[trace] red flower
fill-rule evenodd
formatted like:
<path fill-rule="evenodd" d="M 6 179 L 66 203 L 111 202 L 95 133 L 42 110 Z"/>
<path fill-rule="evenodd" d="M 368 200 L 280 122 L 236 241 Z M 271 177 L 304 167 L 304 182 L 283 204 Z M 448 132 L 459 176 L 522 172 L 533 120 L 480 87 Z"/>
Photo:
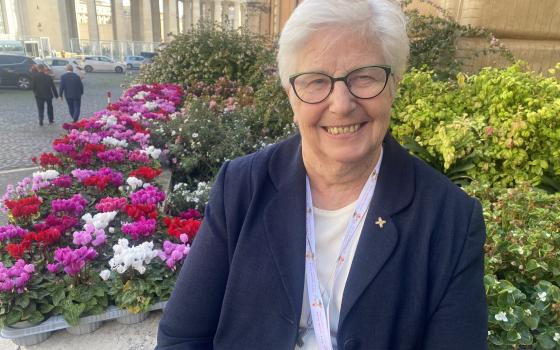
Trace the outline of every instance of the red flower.
<path fill-rule="evenodd" d="M 11 257 L 15 259 L 21 259 L 26 250 L 29 249 L 30 245 L 29 241 L 24 239 L 22 243 L 18 244 L 14 243 L 11 243 L 6 245 L 6 249 Z"/>
<path fill-rule="evenodd" d="M 100 191 L 104 191 L 111 179 L 110 176 L 104 175 L 106 176 L 93 175 L 89 177 L 85 179 L 84 179 L 82 183 L 87 186 L 93 186 L 97 187 Z"/>
<path fill-rule="evenodd" d="M 102 152 L 106 150 L 106 146 L 103 144 L 86 144 L 84 148 L 84 152 L 85 151 L 93 153 L 97 153 Z"/>
<path fill-rule="evenodd" d="M 5 206 L 10 210 L 12 215 L 17 218 L 26 217 L 33 215 L 39 212 L 39 208 L 42 202 L 40 198 L 36 196 L 30 196 L 32 197 L 27 197 L 15 200 L 5 200 Z"/>
<path fill-rule="evenodd" d="M 124 209 L 128 216 L 135 220 L 137 220 L 142 217 L 147 218 L 157 219 L 157 213 L 156 209 L 157 209 L 155 204 L 138 204 L 134 205 L 130 204 L 127 204 Z"/>
<path fill-rule="evenodd" d="M 134 131 L 138 133 L 149 134 L 149 131 L 144 128 L 141 124 L 135 121 L 130 121 L 131 126 L 133 127 Z"/>
<path fill-rule="evenodd" d="M 153 179 L 161 174 L 162 170 L 144 166 L 142 166 L 137 169 L 133 171 L 129 174 L 129 178 L 133 176 L 139 178 L 144 179 L 144 181 L 148 181 L 153 180 Z"/>
<path fill-rule="evenodd" d="M 50 165 L 55 166 L 60 166 L 63 164 L 61 159 L 52 153 L 42 153 L 39 158 L 39 165 L 44 168 L 46 168 Z M 38 158 L 34 157 L 32 158 L 33 162 L 37 164 L 37 159 Z"/>
<path fill-rule="evenodd" d="M 33 237 L 35 241 L 42 243 L 46 245 L 51 245 L 55 243 L 60 239 L 61 233 L 59 229 L 53 227 L 48 229 L 40 231 L 41 232 L 36 233 L 34 237 Z"/>
<path fill-rule="evenodd" d="M 192 218 L 188 219 L 181 219 L 177 217 L 165 217 L 164 222 L 167 227 L 167 230 L 170 235 L 178 239 L 182 233 L 186 234 L 189 238 L 189 242 L 192 243 L 201 225 L 201 221 Z"/>

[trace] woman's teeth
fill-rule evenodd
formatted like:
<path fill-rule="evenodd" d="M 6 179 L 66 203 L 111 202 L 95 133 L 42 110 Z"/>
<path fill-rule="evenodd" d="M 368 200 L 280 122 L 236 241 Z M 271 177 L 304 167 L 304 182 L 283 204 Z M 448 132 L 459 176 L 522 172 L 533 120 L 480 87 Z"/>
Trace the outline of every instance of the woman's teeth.
<path fill-rule="evenodd" d="M 361 124 L 355 124 L 355 125 L 340 127 L 326 127 L 326 129 L 329 134 L 336 135 L 347 134 L 356 132 L 360 127 Z"/>

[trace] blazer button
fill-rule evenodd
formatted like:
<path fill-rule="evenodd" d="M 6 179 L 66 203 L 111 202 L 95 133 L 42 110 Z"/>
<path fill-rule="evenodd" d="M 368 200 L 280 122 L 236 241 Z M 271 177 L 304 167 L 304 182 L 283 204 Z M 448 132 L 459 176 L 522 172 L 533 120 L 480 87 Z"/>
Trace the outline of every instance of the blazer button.
<path fill-rule="evenodd" d="M 358 339 L 350 338 L 351 339 L 347 339 L 344 343 L 344 350 L 358 350 L 360 347 L 360 342 Z"/>

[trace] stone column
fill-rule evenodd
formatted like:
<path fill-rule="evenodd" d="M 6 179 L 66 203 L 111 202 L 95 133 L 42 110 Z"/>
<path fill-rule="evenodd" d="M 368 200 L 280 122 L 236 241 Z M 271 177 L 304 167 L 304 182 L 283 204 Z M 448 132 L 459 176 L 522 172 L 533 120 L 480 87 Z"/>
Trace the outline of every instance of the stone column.
<path fill-rule="evenodd" d="M 113 40 L 118 41 L 125 41 L 130 39 L 126 35 L 131 31 L 126 27 L 131 25 L 129 18 L 125 14 L 122 0 L 111 0 L 112 17 L 113 35 Z"/>
<path fill-rule="evenodd" d="M 193 16 L 192 18 L 193 22 L 191 23 L 196 24 L 199 22 L 199 21 L 201 17 L 201 8 L 202 10 L 201 1 L 203 0 L 192 0 L 193 7 L 191 8 L 193 9 L 192 12 Z"/>
<path fill-rule="evenodd" d="M 236 0 L 234 4 L 235 10 L 234 28 L 237 28 L 243 25 L 243 17 L 242 10 L 240 2 L 240 0 Z"/>
<path fill-rule="evenodd" d="M 215 0 L 214 5 L 214 20 L 221 24 L 223 24 L 223 14 L 222 10 L 223 6 L 222 4 L 222 0 Z"/>
<path fill-rule="evenodd" d="M 193 24 L 193 14 L 192 9 L 193 11 L 192 4 L 193 6 L 192 0 L 183 0 L 183 33 L 185 33 L 190 29 Z"/>
<path fill-rule="evenodd" d="M 97 19 L 96 2 L 95 0 L 87 0 L 87 8 L 88 24 L 88 28 L 89 40 L 92 41 L 99 41 L 99 32 Z"/>
<path fill-rule="evenodd" d="M 143 0 L 130 0 L 131 14 L 131 18 L 132 40 L 135 41 L 143 41 Z"/>
<path fill-rule="evenodd" d="M 169 33 L 178 34 L 178 5 L 177 0 L 164 0 L 163 5 L 164 36 L 164 41 L 169 41 L 170 37 L 168 35 Z"/>
<path fill-rule="evenodd" d="M 162 42 L 161 23 L 161 19 L 159 7 L 159 0 L 148 0 L 150 7 L 151 11 L 150 21 L 151 19 L 151 29 L 152 33 L 151 37 L 149 41 L 156 42 Z"/>

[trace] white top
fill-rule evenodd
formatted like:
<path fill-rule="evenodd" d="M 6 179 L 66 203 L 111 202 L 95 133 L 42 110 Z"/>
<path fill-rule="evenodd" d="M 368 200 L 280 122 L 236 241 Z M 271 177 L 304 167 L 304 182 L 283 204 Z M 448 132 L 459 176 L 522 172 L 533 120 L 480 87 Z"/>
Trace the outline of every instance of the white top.
<path fill-rule="evenodd" d="M 330 309 L 330 318 L 331 334 L 333 349 L 337 349 L 336 337 L 340 311 L 344 289 L 351 265 L 362 230 L 365 220 L 361 220 L 357 233 L 349 249 L 349 259 L 345 260 L 337 285 L 333 287 L 335 266 L 346 228 L 356 206 L 356 201 L 347 206 L 337 210 L 331 211 L 313 208 L 316 236 L 316 263 L 318 278 L 321 288 L 323 299 L 326 303 L 332 298 Z M 309 299 L 307 293 L 307 284 L 305 281 L 301 317 L 299 327 L 306 327 L 310 316 Z M 318 350 L 315 336 L 313 329 L 309 329 L 305 334 L 303 338 L 304 343 L 302 348 L 296 345 L 295 350 Z M 331 290 L 333 291 L 333 295 L 329 296 Z"/>

